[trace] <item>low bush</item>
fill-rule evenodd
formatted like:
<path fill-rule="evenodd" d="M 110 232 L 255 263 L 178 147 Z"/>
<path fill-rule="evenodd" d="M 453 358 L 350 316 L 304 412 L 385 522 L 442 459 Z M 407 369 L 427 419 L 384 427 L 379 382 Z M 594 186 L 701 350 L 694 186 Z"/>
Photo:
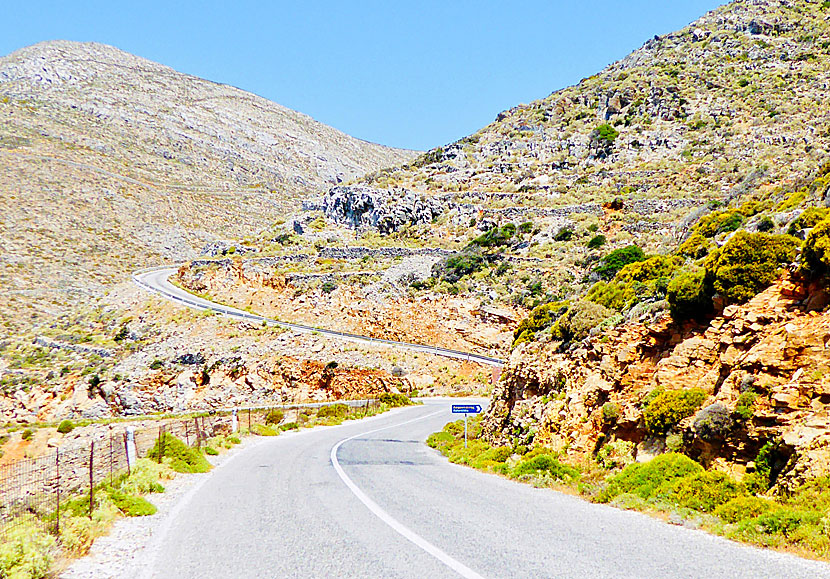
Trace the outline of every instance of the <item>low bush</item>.
<path fill-rule="evenodd" d="M 471 244 L 481 247 L 501 247 L 509 244 L 515 235 L 516 231 L 516 227 L 511 222 L 501 227 L 494 227 L 472 241 Z"/>
<path fill-rule="evenodd" d="M 437 279 L 453 284 L 457 282 L 463 277 L 481 270 L 487 265 L 487 260 L 478 248 L 472 247 L 453 254 L 445 258 L 434 265 L 432 271 L 432 276 Z"/>
<path fill-rule="evenodd" d="M 601 305 L 585 300 L 581 300 L 570 306 L 566 312 L 558 319 L 551 332 L 553 336 L 566 342 L 578 341 L 587 337 L 591 330 L 613 315 L 614 311 Z"/>
<path fill-rule="evenodd" d="M 698 271 L 685 272 L 672 279 L 667 288 L 667 300 L 669 304 L 670 314 L 675 321 L 680 322 L 695 319 L 699 320 L 709 315 L 713 310 L 713 304 L 712 299 L 706 289 L 705 282 L 705 273 L 702 269 Z"/>
<path fill-rule="evenodd" d="M 596 249 L 601 247 L 605 245 L 607 241 L 606 236 L 599 234 L 592 237 L 587 243 L 587 247 L 590 249 Z"/>
<path fill-rule="evenodd" d="M 664 278 L 669 278 L 683 265 L 684 261 L 682 257 L 674 255 L 664 255 L 649 258 L 642 261 L 634 261 L 622 267 L 615 276 L 615 281 L 624 282 L 639 282 L 643 283 Z"/>
<path fill-rule="evenodd" d="M 716 471 L 702 471 L 674 480 L 662 484 L 655 492 L 655 496 L 671 501 L 678 506 L 709 513 L 719 506 L 725 504 L 736 497 L 747 494 L 745 488 L 724 473 Z"/>
<path fill-rule="evenodd" d="M 266 425 L 255 424 L 251 426 L 251 432 L 256 435 L 261 436 L 277 436 L 279 433 L 279 431 L 270 426 Z"/>
<path fill-rule="evenodd" d="M 628 441 L 618 440 L 604 444 L 597 453 L 595 459 L 600 466 L 606 469 L 610 469 L 626 467 L 634 462 L 633 452 L 635 445 Z"/>
<path fill-rule="evenodd" d="M 514 333 L 514 345 L 533 340 L 536 333 L 548 328 L 559 319 L 559 317 L 567 311 L 567 302 L 552 302 L 535 307 L 528 316 L 520 322 Z"/>
<path fill-rule="evenodd" d="M 540 454 L 530 458 L 526 458 L 512 469 L 511 474 L 514 478 L 524 475 L 546 475 L 558 480 L 569 482 L 575 480 L 579 475 L 579 470 L 575 468 L 560 462 L 555 456 L 548 454 Z"/>
<path fill-rule="evenodd" d="M 693 231 L 698 234 L 706 238 L 711 238 L 721 233 L 736 231 L 740 228 L 744 221 L 746 216 L 739 210 L 725 210 L 711 213 L 701 218 L 695 226 Z"/>
<path fill-rule="evenodd" d="M 699 233 L 695 232 L 678 247 L 678 253 L 682 256 L 687 256 L 693 259 L 699 259 L 705 257 L 710 251 L 714 247 L 714 243 L 710 239 L 705 237 Z"/>
<path fill-rule="evenodd" d="M 72 431 L 75 427 L 72 421 L 68 420 L 63 420 L 57 428 L 57 432 L 62 434 L 66 434 Z"/>
<path fill-rule="evenodd" d="M 799 230 L 813 228 L 819 223 L 827 218 L 830 214 L 830 208 L 824 208 L 808 207 L 795 219 L 789 225 L 787 233 L 790 235 L 795 235 Z"/>
<path fill-rule="evenodd" d="M 659 394 L 649 402 L 643 412 L 644 423 L 647 431 L 653 434 L 665 434 L 673 428 L 682 420 L 692 415 L 702 404 L 708 395 L 703 390 L 696 388 L 686 389 L 665 391 Z"/>
<path fill-rule="evenodd" d="M 109 493 L 110 498 L 121 513 L 128 517 L 143 516 L 149 516 L 157 513 L 157 508 L 143 497 L 128 494 L 116 490 Z"/>
<path fill-rule="evenodd" d="M 728 523 L 736 523 L 741 521 L 759 516 L 777 507 L 774 502 L 754 496 L 741 495 L 737 496 L 725 503 L 718 506 L 714 511 L 715 516 Z"/>
<path fill-rule="evenodd" d="M 668 453 L 659 456 L 646 463 L 635 463 L 626 467 L 618 474 L 610 478 L 606 487 L 597 498 L 601 502 L 608 502 L 619 495 L 630 493 L 645 499 L 652 497 L 657 489 L 662 485 L 680 478 L 704 471 L 702 466 L 684 455 L 675 453 Z"/>
<path fill-rule="evenodd" d="M 320 418 L 344 418 L 349 413 L 349 409 L 348 405 L 340 403 L 328 405 L 320 407 L 317 411 L 317 416 Z"/>
<path fill-rule="evenodd" d="M 57 552 L 56 540 L 50 534 L 42 530 L 33 516 L 27 516 L 17 520 L 15 525 L 6 530 L 3 540 L 0 544 L 0 576 L 17 579 L 46 577 Z"/>
<path fill-rule="evenodd" d="M 574 234 L 574 230 L 569 227 L 563 227 L 556 233 L 554 237 L 554 241 L 561 242 L 565 242 L 571 240 Z"/>
<path fill-rule="evenodd" d="M 619 283 L 615 281 L 608 282 L 600 281 L 593 285 L 584 299 L 598 304 L 610 309 L 621 311 L 629 309 L 638 299 L 636 292 L 630 283 Z"/>
<path fill-rule="evenodd" d="M 220 454 L 218 450 L 212 447 L 208 446 L 207 446 L 203 448 L 205 454 L 213 456 Z"/>
<path fill-rule="evenodd" d="M 175 472 L 167 465 L 158 463 L 146 458 L 142 458 L 137 460 L 131 471 L 129 476 L 125 478 L 118 484 L 118 488 L 124 493 L 138 495 L 155 492 L 164 492 L 165 489 L 159 481 L 164 480 L 169 480 L 175 477 Z"/>
<path fill-rule="evenodd" d="M 605 279 L 612 279 L 621 269 L 630 264 L 646 260 L 646 257 L 642 249 L 635 245 L 632 245 L 614 250 L 602 258 L 598 267 L 593 271 Z"/>
<path fill-rule="evenodd" d="M 271 409 L 265 416 L 265 425 L 277 425 L 281 423 L 284 417 L 284 411 L 280 409 Z"/>
<path fill-rule="evenodd" d="M 693 424 L 693 429 L 697 437 L 706 442 L 715 442 L 723 439 L 727 436 L 734 426 L 734 422 L 730 412 L 725 406 L 720 403 L 714 403 L 702 409 L 695 417 Z"/>
<path fill-rule="evenodd" d="M 291 422 L 283 424 L 279 427 L 282 431 L 295 430 L 299 430 L 299 424 L 296 422 Z"/>
<path fill-rule="evenodd" d="M 606 402 L 601 409 L 602 422 L 606 425 L 611 425 L 615 424 L 619 419 L 621 414 L 618 405 L 612 402 Z"/>
<path fill-rule="evenodd" d="M 791 236 L 739 231 L 718 251 L 711 254 L 706 261 L 706 285 L 731 302 L 744 303 L 771 285 L 778 276 L 781 267 L 793 261 L 797 254 L 799 241 Z"/>
<path fill-rule="evenodd" d="M 749 391 L 741 394 L 740 395 L 737 401 L 734 413 L 737 419 L 744 422 L 750 419 L 754 414 L 754 405 L 757 395 L 753 392 Z"/>
<path fill-rule="evenodd" d="M 411 399 L 405 395 L 400 393 L 384 392 L 378 398 L 379 403 L 389 406 L 391 408 L 411 405 L 412 403 Z"/>
<path fill-rule="evenodd" d="M 825 219 L 817 224 L 810 232 L 806 239 L 803 247 L 801 263 L 802 270 L 809 275 L 814 276 L 826 275 L 830 269 L 830 219 Z"/>
<path fill-rule="evenodd" d="M 231 444 L 236 445 L 241 444 L 241 439 L 236 436 L 229 436 L 227 439 Z"/>
<path fill-rule="evenodd" d="M 212 467 L 207 461 L 202 454 L 195 449 L 188 446 L 182 441 L 168 433 L 162 433 L 147 456 L 152 459 L 166 458 L 170 460 L 170 467 L 177 472 L 188 473 L 203 473 L 209 471 Z"/>

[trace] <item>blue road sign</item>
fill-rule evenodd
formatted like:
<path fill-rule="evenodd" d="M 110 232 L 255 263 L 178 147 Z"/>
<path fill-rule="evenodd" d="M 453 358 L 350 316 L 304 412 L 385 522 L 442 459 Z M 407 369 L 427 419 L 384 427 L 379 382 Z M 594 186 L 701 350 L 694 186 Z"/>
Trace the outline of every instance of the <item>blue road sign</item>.
<path fill-rule="evenodd" d="M 452 407 L 452 413 L 461 414 L 476 414 L 482 412 L 482 407 L 479 405 L 457 405 L 453 404 Z"/>

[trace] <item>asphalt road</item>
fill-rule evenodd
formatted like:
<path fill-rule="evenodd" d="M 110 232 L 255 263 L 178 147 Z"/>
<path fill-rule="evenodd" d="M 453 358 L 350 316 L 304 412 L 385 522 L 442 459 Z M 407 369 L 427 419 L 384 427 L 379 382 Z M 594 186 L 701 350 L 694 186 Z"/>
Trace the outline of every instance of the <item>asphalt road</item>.
<path fill-rule="evenodd" d="M 348 577 L 418 578 L 457 577 L 733 577 L 830 577 L 830 565 L 737 544 L 703 533 L 667 524 L 640 514 L 589 503 L 575 497 L 533 487 L 454 465 L 422 442 L 452 418 L 449 401 L 431 400 L 422 406 L 401 409 L 360 422 L 284 435 L 245 449 L 211 474 L 179 508 L 171 527 L 157 536 L 147 577 L 173 578 Z"/>
<path fill-rule="evenodd" d="M 318 333 L 332 338 L 361 343 L 382 345 L 400 349 L 417 351 L 457 359 L 467 360 L 485 365 L 501 367 L 505 362 L 494 357 L 425 345 L 379 339 L 304 325 L 270 319 L 236 308 L 215 303 L 192 294 L 171 284 L 168 278 L 178 270 L 174 267 L 163 267 L 137 271 L 133 275 L 133 281 L 140 287 L 184 306 L 202 310 L 210 310 L 228 316 L 246 320 L 256 323 L 266 323 L 279 326 L 292 331 L 304 333 Z"/>

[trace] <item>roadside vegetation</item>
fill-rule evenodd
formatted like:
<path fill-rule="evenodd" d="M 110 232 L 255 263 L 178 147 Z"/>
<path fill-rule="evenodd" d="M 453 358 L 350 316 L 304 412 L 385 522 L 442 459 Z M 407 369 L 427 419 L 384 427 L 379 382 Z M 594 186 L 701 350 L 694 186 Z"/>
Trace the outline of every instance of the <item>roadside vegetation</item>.
<path fill-rule="evenodd" d="M 165 492 L 165 484 L 180 474 L 206 473 L 214 467 L 207 457 L 223 454 L 242 442 L 245 436 L 276 436 L 283 432 L 318 426 L 331 426 L 380 414 L 397 407 L 413 404 L 409 397 L 395 393 L 383 393 L 372 404 L 357 406 L 340 403 L 311 408 L 272 409 L 265 414 L 263 424 L 252 424 L 250 431 L 243 427 L 236 433 L 208 438 L 199 448 L 190 447 L 183 441 L 168 433 L 163 433 L 145 457 L 140 459 L 129 475 L 124 473 L 94 487 L 91 506 L 88 491 L 61 499 L 60 512 L 28 514 L 16 519 L 5 530 L 5 539 L 0 545 L 0 579 L 38 579 L 57 575 L 75 559 L 87 554 L 96 538 L 107 534 L 115 521 L 121 517 L 148 516 L 156 514 L 156 506 L 146 497 Z M 64 429 L 70 431 L 73 425 L 65 420 Z"/>
<path fill-rule="evenodd" d="M 739 481 L 722 472 L 704 467 L 685 455 L 670 452 L 643 463 L 635 462 L 632 453 L 634 444 L 624 441 L 614 441 L 600 447 L 592 459 L 576 463 L 566 455 L 540 445 L 493 446 L 481 437 L 480 416 L 468 422 L 468 446 L 464 447 L 464 421 L 451 422 L 428 438 L 427 444 L 442 453 L 452 462 L 507 477 L 520 482 L 579 495 L 590 501 L 650 514 L 675 524 L 701 529 L 737 541 L 793 552 L 802 556 L 830 560 L 830 478 L 816 479 L 787 493 L 771 494 L 772 449 L 762 448 L 756 460 L 756 470 Z M 685 394 L 690 406 L 694 405 L 695 391 L 689 390 Z M 662 429 L 664 424 L 658 420 L 654 428 Z"/>

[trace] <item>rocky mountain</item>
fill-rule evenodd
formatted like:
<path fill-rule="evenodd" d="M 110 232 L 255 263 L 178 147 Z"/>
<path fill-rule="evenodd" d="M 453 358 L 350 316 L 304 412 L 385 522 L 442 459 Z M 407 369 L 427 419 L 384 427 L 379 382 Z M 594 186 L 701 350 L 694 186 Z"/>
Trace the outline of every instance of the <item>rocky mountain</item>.
<path fill-rule="evenodd" d="M 123 281 L 133 267 L 194 256 L 208 242 L 233 240 L 272 224 L 300 206 L 300 200 L 329 186 L 413 158 L 414 152 L 397 150 L 355 139 L 308 117 L 240 89 L 197 78 L 102 44 L 55 41 L 28 47 L 0 59 L 0 243 L 0 284 L 4 289 L 0 310 L 6 325 L 63 311 L 66 305 L 98 294 L 112 282 Z"/>

